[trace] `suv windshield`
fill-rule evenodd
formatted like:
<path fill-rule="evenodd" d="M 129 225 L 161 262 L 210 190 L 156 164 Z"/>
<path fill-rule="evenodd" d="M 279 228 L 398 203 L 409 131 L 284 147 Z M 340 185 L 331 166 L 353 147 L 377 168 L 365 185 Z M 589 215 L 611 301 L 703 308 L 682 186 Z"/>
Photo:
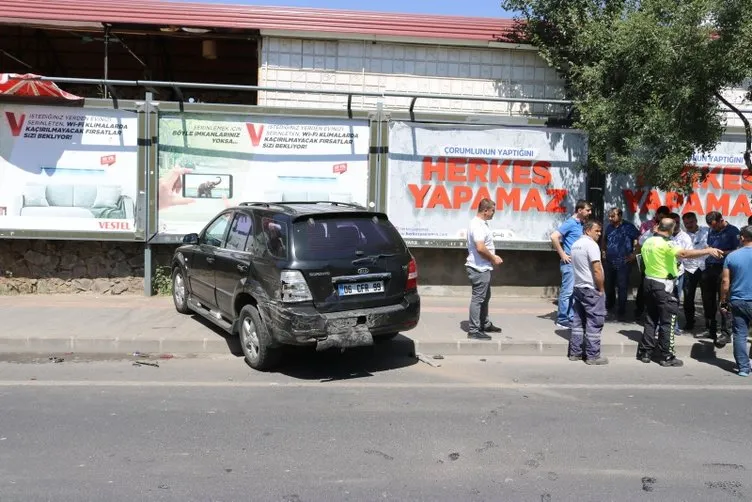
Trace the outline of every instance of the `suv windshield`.
<path fill-rule="evenodd" d="M 405 249 L 402 239 L 393 225 L 385 218 L 362 216 L 352 216 L 348 217 L 312 217 L 295 223 L 293 232 L 295 253 L 296 258 L 300 260 L 324 260 L 342 258 L 380 254 L 403 253 Z"/>

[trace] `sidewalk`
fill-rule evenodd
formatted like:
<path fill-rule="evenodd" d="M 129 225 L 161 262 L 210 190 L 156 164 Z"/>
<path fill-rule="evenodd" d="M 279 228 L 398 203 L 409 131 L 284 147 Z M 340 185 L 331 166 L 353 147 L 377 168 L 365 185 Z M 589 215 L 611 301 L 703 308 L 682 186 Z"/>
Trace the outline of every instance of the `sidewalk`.
<path fill-rule="evenodd" d="M 0 353 L 117 353 L 224 354 L 238 351 L 237 341 L 198 316 L 182 315 L 175 311 L 171 297 L 67 295 L 0 296 L 0 317 L 2 324 L 0 335 Z M 469 297 L 423 296 L 421 320 L 418 327 L 395 339 L 395 343 L 409 344 L 409 350 L 429 355 L 528 355 L 565 357 L 569 332 L 555 330 L 553 322 L 556 306 L 551 300 L 537 298 L 495 297 L 491 300 L 490 317 L 495 324 L 503 328 L 503 333 L 495 335 L 492 341 L 474 341 L 466 339 L 467 313 Z M 642 333 L 642 326 L 632 323 L 607 322 L 602 335 L 602 353 L 610 357 L 635 357 L 637 343 Z M 717 351 L 719 356 L 733 360 L 731 345 L 719 350 L 714 348 L 709 340 L 680 335 L 676 340 L 676 352 L 679 357 L 710 355 Z"/>

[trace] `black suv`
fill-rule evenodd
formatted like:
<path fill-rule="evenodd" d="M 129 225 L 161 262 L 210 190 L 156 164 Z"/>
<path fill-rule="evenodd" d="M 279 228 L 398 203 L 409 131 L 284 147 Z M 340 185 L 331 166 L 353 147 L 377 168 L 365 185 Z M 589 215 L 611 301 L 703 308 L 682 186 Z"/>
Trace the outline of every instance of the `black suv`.
<path fill-rule="evenodd" d="M 259 370 L 271 370 L 278 361 L 281 345 L 313 345 L 317 350 L 372 345 L 375 339 L 387 339 L 416 326 L 420 316 L 420 300 L 417 290 L 417 265 L 406 244 L 385 214 L 368 210 L 362 206 L 332 202 L 286 202 L 282 203 L 244 203 L 221 212 L 198 234 L 187 234 L 172 258 L 173 300 L 180 313 L 198 313 L 231 334 L 239 334 L 243 352 L 250 366 Z"/>

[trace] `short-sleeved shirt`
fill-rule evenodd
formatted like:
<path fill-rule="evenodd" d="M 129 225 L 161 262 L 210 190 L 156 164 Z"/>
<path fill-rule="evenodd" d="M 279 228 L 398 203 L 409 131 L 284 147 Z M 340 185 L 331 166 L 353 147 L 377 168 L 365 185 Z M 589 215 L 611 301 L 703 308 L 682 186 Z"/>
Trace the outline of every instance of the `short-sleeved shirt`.
<path fill-rule="evenodd" d="M 634 241 L 638 239 L 639 235 L 638 229 L 631 223 L 624 221 L 617 227 L 610 223 L 606 226 L 605 232 L 606 246 L 606 259 L 610 261 L 623 261 L 624 258 L 632 253 L 634 249 Z"/>
<path fill-rule="evenodd" d="M 703 249 L 707 247 L 708 227 L 699 227 L 695 233 L 687 232 L 692 241 L 692 245 L 693 249 Z M 698 258 L 688 258 L 683 260 L 683 262 L 686 272 L 693 273 L 698 270 L 705 270 L 705 257 L 700 257 Z"/>
<path fill-rule="evenodd" d="M 685 232 L 681 230 L 670 239 L 671 243 L 680 248 L 690 250 L 693 248 L 692 238 Z M 679 259 L 679 275 L 682 275 L 685 271 L 685 259 Z"/>
<path fill-rule="evenodd" d="M 659 235 L 656 235 L 646 240 L 641 251 L 646 277 L 650 277 L 660 279 L 675 279 L 679 275 L 677 255 L 681 249 L 670 242 L 670 240 Z"/>
<path fill-rule="evenodd" d="M 583 225 L 576 217 L 572 216 L 559 226 L 558 231 L 561 235 L 562 245 L 563 251 L 570 256 L 572 246 L 583 234 Z"/>
<path fill-rule="evenodd" d="M 745 246 L 730 253 L 726 258 L 724 265 L 724 269 L 729 269 L 731 278 L 730 285 L 730 300 L 752 301 L 752 247 Z"/>
<path fill-rule="evenodd" d="M 724 228 L 719 231 L 709 230 L 707 240 L 708 247 L 716 248 L 725 251 L 731 251 L 737 249 L 740 243 L 739 239 L 740 229 L 737 227 L 728 223 Z M 723 264 L 725 257 L 720 259 L 709 256 L 706 259 L 706 265 L 716 265 Z"/>
<path fill-rule="evenodd" d="M 587 235 L 583 234 L 572 246 L 571 251 L 571 259 L 574 276 L 574 288 L 586 288 L 595 289 L 595 283 L 593 271 L 593 262 L 601 261 L 601 254 L 598 244 L 591 238 Z"/>
<path fill-rule="evenodd" d="M 471 267 L 479 271 L 487 271 L 493 269 L 493 264 L 478 253 L 475 242 L 478 241 L 483 241 L 489 252 L 495 253 L 495 248 L 493 240 L 493 235 L 487 221 L 476 216 L 470 222 L 467 237 L 468 256 L 466 262 L 466 266 Z"/>

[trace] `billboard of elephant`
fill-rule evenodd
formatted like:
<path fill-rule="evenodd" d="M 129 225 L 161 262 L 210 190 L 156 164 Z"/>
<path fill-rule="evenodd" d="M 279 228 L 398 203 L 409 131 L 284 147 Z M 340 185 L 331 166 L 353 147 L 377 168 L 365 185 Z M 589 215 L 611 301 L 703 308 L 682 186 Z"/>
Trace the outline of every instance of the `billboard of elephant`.
<path fill-rule="evenodd" d="M 369 124 L 367 120 L 296 117 L 269 117 L 191 113 L 163 113 L 159 117 L 158 234 L 162 236 L 177 236 L 200 231 L 207 222 L 221 210 L 243 202 L 337 201 L 367 205 L 368 179 Z"/>

